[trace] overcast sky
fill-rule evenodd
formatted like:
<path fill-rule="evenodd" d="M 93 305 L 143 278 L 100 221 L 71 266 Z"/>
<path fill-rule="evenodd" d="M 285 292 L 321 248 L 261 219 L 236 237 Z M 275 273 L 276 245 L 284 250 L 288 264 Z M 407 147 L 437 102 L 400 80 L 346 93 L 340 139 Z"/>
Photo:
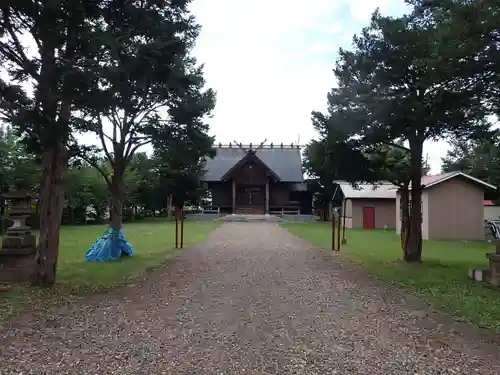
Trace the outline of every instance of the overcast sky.
<path fill-rule="evenodd" d="M 217 91 L 217 103 L 213 118 L 209 120 L 212 134 L 216 136 L 216 141 L 224 143 L 235 142 L 258 144 L 263 141 L 288 144 L 300 142 L 303 146 L 316 136 L 311 124 L 310 115 L 313 110 L 325 111 L 327 92 L 336 85 L 333 69 L 339 47 L 350 47 L 353 35 L 366 26 L 373 11 L 379 6 L 383 14 L 399 15 L 407 11 L 403 0 L 194 0 L 190 7 L 202 27 L 194 53 L 201 63 L 205 63 L 205 74 L 208 86 Z M 425 144 L 424 153 L 428 155 L 433 174 L 440 172 L 441 158 L 448 148 L 446 142 Z M 97 143 L 96 135 L 88 134 L 79 138 L 84 143 Z M 0 76 L 5 77 L 0 67 Z"/>
<path fill-rule="evenodd" d="M 407 11 L 403 0 L 195 0 L 191 8 L 202 28 L 194 54 L 205 64 L 205 73 L 208 85 L 217 91 L 217 104 L 214 115 L 210 121 L 212 132 L 218 142 L 226 143 L 235 141 L 258 144 L 267 138 L 267 142 L 282 143 L 296 143 L 300 136 L 300 144 L 305 144 L 316 135 L 310 121 L 311 110 L 325 110 L 327 92 L 336 84 L 332 70 L 339 47 L 350 47 L 353 35 L 366 26 L 373 11 L 379 6 L 384 14 L 399 15 Z M 445 142 L 426 144 L 424 152 L 428 154 L 433 173 L 440 173 L 441 158 L 448 148 Z"/>

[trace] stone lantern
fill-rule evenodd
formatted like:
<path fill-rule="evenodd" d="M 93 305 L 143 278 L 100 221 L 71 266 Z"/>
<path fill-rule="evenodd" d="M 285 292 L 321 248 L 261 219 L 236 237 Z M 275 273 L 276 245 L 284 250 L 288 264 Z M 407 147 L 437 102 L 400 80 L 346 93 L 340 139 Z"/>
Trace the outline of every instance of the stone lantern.
<path fill-rule="evenodd" d="M 495 286 L 500 287 L 500 240 L 495 240 L 496 248 L 495 253 L 489 253 L 485 255 L 489 261 L 489 265 L 488 269 L 471 269 L 468 276 L 474 280 L 479 281 L 488 282 Z"/>
<path fill-rule="evenodd" d="M 496 241 L 496 252 L 494 253 L 489 253 L 488 252 L 487 257 L 489 260 L 489 267 L 488 274 L 489 282 L 494 285 L 496 286 L 500 286 L 500 241 Z"/>
<path fill-rule="evenodd" d="M 31 229 L 26 223 L 32 212 L 31 206 L 32 198 L 30 194 L 23 188 L 3 195 L 7 204 L 7 218 L 14 223 L 7 229 L 2 241 L 2 245 L 0 249 L 0 282 L 29 281 L 31 278 L 35 268 L 36 246 L 36 236 L 32 233 Z"/>

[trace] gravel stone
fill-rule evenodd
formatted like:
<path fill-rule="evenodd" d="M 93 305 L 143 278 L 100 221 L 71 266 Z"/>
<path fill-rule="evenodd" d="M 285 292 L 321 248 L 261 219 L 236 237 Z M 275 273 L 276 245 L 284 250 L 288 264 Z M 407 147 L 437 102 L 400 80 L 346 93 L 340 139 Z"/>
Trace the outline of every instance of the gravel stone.
<path fill-rule="evenodd" d="M 206 238 L 170 261 L 165 267 L 125 288 L 85 299 L 70 306 L 55 308 L 51 315 L 25 314 L 0 328 L 0 374 L 121 374 L 230 375 L 237 374 L 342 374 L 379 375 L 500 374 L 500 351 L 489 335 L 434 311 L 415 298 L 407 296 L 400 290 L 370 278 L 358 267 L 343 260 L 337 254 L 313 246 L 273 223 L 227 223 Z"/>

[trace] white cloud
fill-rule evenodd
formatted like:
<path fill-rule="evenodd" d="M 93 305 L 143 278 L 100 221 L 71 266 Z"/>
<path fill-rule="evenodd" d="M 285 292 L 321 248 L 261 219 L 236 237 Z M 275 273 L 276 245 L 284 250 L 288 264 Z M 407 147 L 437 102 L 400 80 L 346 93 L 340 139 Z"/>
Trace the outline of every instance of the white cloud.
<path fill-rule="evenodd" d="M 325 15 L 334 14 L 338 6 L 327 0 L 317 0 L 307 4 L 303 2 L 291 3 L 287 1 L 267 1 L 195 0 L 193 10 L 203 27 L 195 53 L 205 65 L 207 82 L 218 91 L 218 100 L 211 128 L 221 142 L 229 142 L 234 140 L 257 143 L 265 138 L 269 141 L 290 143 L 296 141 L 300 133 L 304 142 L 313 136 L 309 118 L 311 110 L 324 107 L 327 91 L 335 83 L 331 71 L 331 61 L 322 63 L 304 62 L 310 53 L 321 52 L 328 47 L 320 41 L 307 46 L 305 32 L 314 30 Z"/>
<path fill-rule="evenodd" d="M 265 139 L 277 143 L 295 143 L 299 135 L 302 145 L 315 136 L 310 119 L 311 110 L 323 110 L 326 105 L 326 93 L 336 84 L 332 70 L 337 49 L 341 46 L 348 47 L 354 34 L 367 24 L 373 11 L 379 6 L 384 13 L 399 14 L 405 9 L 404 0 L 354 0 L 348 1 L 312 0 L 305 2 L 282 0 L 193 0 L 192 10 L 202 28 L 194 54 L 204 63 L 207 84 L 218 91 L 217 105 L 211 124 L 212 132 L 219 143 L 236 141 L 258 143 Z M 443 151 L 442 144 L 428 146 L 426 150 L 436 173 Z"/>
<path fill-rule="evenodd" d="M 327 92 L 336 84 L 332 69 L 334 65 L 336 52 L 340 46 L 349 47 L 353 35 L 369 22 L 370 15 L 379 6 L 384 13 L 396 14 L 401 13 L 405 6 L 403 0 L 312 0 L 308 1 L 272 0 L 196 0 L 190 5 L 202 28 L 194 54 L 205 64 L 205 74 L 208 85 L 218 91 L 217 104 L 214 116 L 210 121 L 212 132 L 220 142 L 239 141 L 257 143 L 267 138 L 268 142 L 281 143 L 296 143 L 298 136 L 303 145 L 315 136 L 310 119 L 311 110 L 325 110 Z M 426 146 L 435 173 L 446 148 L 446 143 L 441 142 Z M 85 142 L 95 143 L 95 136 L 87 135 L 80 139 Z"/>
<path fill-rule="evenodd" d="M 389 0 L 365 1 L 353 1 L 349 2 L 350 9 L 354 19 L 359 20 L 364 22 L 369 21 L 372 14 L 374 10 L 378 7 L 382 13 L 385 13 L 392 4 L 390 3 L 401 3 L 394 1 Z"/>
<path fill-rule="evenodd" d="M 335 44 L 327 41 L 317 41 L 319 42 L 312 43 L 308 48 L 306 52 L 306 53 L 310 54 L 325 53 L 329 53 L 336 52 L 337 49 Z"/>

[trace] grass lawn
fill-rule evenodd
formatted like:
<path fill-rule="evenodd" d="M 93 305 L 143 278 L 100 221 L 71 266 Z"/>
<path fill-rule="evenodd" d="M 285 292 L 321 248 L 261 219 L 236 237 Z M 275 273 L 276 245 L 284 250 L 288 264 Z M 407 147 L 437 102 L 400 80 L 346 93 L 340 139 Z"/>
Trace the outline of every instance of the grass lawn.
<path fill-rule="evenodd" d="M 363 264 L 370 272 L 379 278 L 407 288 L 415 294 L 425 299 L 435 306 L 443 309 L 457 317 L 481 327 L 494 329 L 500 332 L 500 290 L 487 284 L 473 281 L 468 278 L 468 269 L 473 268 L 487 268 L 486 252 L 495 252 L 493 243 L 479 242 L 424 241 L 423 264 L 407 264 L 402 261 L 399 236 L 394 231 L 370 230 L 347 230 L 346 237 L 348 244 L 343 246 L 341 254 L 350 259 Z M 308 240 L 317 245 L 331 250 L 331 226 L 326 223 L 287 223 L 282 225 L 293 233 Z"/>
<path fill-rule="evenodd" d="M 107 225 L 83 226 L 66 226 L 61 229 L 60 248 L 58 259 L 57 284 L 55 289 L 49 291 L 21 286 L 0 285 L 0 320 L 11 315 L 20 309 L 48 306 L 60 300 L 72 299 L 77 293 L 92 291 L 103 291 L 119 285 L 139 276 L 148 270 L 153 269 L 161 265 L 176 252 L 175 245 L 175 224 L 165 221 L 153 220 L 134 223 L 124 224 L 124 232 L 127 239 L 134 247 L 135 253 L 134 257 L 124 257 L 114 262 L 83 262 L 83 256 L 92 243 L 105 231 Z M 185 221 L 184 232 L 184 246 L 188 246 L 205 238 L 207 234 L 220 225 L 214 222 L 201 222 Z"/>

